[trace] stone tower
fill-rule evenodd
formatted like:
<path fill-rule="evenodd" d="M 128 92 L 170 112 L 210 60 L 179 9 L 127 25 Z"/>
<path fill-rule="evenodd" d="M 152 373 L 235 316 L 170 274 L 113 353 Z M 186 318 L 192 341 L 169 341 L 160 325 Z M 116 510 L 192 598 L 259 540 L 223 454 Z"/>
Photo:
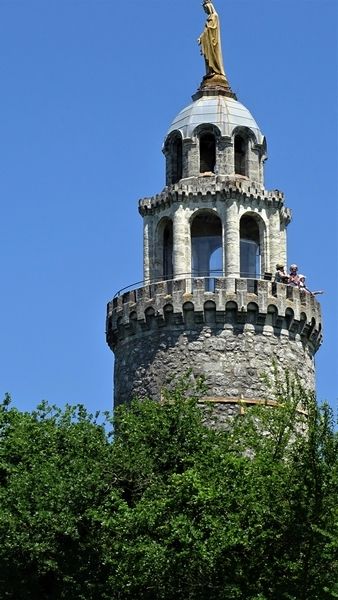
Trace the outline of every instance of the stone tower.
<path fill-rule="evenodd" d="M 208 389 L 207 398 L 226 414 L 235 412 L 240 405 L 272 401 L 272 393 L 261 376 L 272 373 L 274 362 L 281 371 L 288 369 L 297 373 L 307 388 L 314 389 L 314 355 L 321 342 L 321 319 L 320 306 L 313 295 L 296 287 L 274 282 L 275 264 L 287 262 L 286 229 L 291 219 L 290 210 L 284 206 L 284 194 L 277 190 L 267 191 L 264 186 L 264 162 L 267 157 L 266 139 L 249 111 L 236 98 L 225 75 L 221 55 L 218 16 L 211 2 L 205 0 L 204 5 L 208 18 L 200 41 L 206 64 L 206 74 L 191 104 L 182 110 L 173 121 L 164 140 L 163 150 L 166 161 L 166 186 L 160 194 L 140 201 L 139 206 L 144 228 L 144 281 L 142 286 L 117 295 L 108 305 L 106 334 L 109 346 L 115 354 L 115 404 L 127 402 L 134 396 L 160 399 L 162 387 L 169 386 L 174 379 L 190 370 L 194 378 L 203 375 Z M 208 45 L 210 32 L 214 35 L 218 37 Z"/>

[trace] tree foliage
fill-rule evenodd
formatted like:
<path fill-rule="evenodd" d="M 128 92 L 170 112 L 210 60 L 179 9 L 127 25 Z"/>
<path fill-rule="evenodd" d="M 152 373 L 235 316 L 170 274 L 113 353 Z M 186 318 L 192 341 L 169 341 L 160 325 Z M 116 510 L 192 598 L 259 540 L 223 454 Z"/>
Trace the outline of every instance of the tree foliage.
<path fill-rule="evenodd" d="M 337 490 L 338 486 L 337 439 L 328 405 L 320 406 L 288 377 L 285 383 L 277 387 L 278 408 L 251 409 L 234 419 L 229 429 L 206 426 L 212 416 L 198 407 L 198 391 L 190 396 L 183 381 L 160 405 L 149 400 L 116 409 L 114 419 L 115 437 L 111 439 L 106 426 L 80 406 L 60 409 L 42 403 L 32 414 L 18 412 L 6 397 L 0 409 L 0 598 L 15 600 L 60 599 L 87 600 L 270 600 L 327 600 L 338 597 L 337 574 Z M 297 409 L 301 403 L 308 413 L 303 419 Z"/>

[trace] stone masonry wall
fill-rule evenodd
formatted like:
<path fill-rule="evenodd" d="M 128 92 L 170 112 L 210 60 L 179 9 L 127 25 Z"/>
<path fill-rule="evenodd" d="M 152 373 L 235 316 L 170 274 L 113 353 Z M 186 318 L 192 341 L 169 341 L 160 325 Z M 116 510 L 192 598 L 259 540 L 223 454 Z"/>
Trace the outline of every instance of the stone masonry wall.
<path fill-rule="evenodd" d="M 267 386 L 260 376 L 264 374 L 272 376 L 274 359 L 280 370 L 290 369 L 296 372 L 305 386 L 309 389 L 314 390 L 314 366 L 311 354 L 301 341 L 291 340 L 285 335 L 277 336 L 268 331 L 257 334 L 253 329 L 241 332 L 218 325 L 210 327 L 196 325 L 187 331 L 183 325 L 139 333 L 120 342 L 115 351 L 115 400 L 117 404 L 128 401 L 133 397 L 149 397 L 159 400 L 163 387 L 171 387 L 175 381 L 175 377 L 182 376 L 191 368 L 194 379 L 203 375 L 208 389 L 208 395 L 214 399 L 225 400 L 242 398 L 259 400 L 273 399 L 273 390 Z"/>

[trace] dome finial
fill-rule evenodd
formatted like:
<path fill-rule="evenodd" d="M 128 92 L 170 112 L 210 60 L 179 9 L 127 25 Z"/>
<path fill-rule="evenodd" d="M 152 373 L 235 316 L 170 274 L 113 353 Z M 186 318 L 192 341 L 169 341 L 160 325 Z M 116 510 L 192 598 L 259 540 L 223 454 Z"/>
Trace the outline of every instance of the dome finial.
<path fill-rule="evenodd" d="M 221 45 L 220 23 L 218 15 L 211 0 L 203 0 L 203 7 L 207 15 L 207 19 L 204 30 L 198 39 L 198 43 L 201 48 L 201 54 L 204 56 L 206 68 L 206 74 L 203 79 L 202 83 L 200 87 L 200 91 L 213 89 L 228 96 L 235 98 L 235 95 L 231 89 L 225 74 Z"/>

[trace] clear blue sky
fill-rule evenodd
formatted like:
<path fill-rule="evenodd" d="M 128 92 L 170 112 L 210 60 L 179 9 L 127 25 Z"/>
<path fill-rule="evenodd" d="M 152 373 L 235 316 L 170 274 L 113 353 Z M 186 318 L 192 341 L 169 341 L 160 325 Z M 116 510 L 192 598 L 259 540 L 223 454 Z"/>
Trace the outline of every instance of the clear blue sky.
<path fill-rule="evenodd" d="M 174 115 L 189 102 L 205 70 L 196 41 L 203 28 L 205 15 L 198 0 L 0 0 L 0 139 L 1 267 L 0 324 L 1 337 L 0 394 L 10 392 L 18 407 L 30 410 L 43 398 L 57 404 L 82 402 L 91 410 L 112 408 L 112 356 L 104 340 L 106 304 L 117 290 L 142 278 L 142 223 L 137 211 L 138 198 L 160 192 L 164 185 L 164 162 L 160 147 Z M 289 230 L 289 262 L 297 262 L 312 289 L 326 289 L 321 299 L 325 322 L 325 341 L 316 358 L 318 396 L 334 405 L 338 397 L 337 370 L 337 231 L 338 227 L 337 144 L 338 121 L 337 116 L 337 0 L 214 0 L 222 21 L 224 64 L 232 86 L 240 101 L 250 109 L 268 140 L 269 159 L 266 165 L 266 187 L 283 190 L 294 217 Z"/>

